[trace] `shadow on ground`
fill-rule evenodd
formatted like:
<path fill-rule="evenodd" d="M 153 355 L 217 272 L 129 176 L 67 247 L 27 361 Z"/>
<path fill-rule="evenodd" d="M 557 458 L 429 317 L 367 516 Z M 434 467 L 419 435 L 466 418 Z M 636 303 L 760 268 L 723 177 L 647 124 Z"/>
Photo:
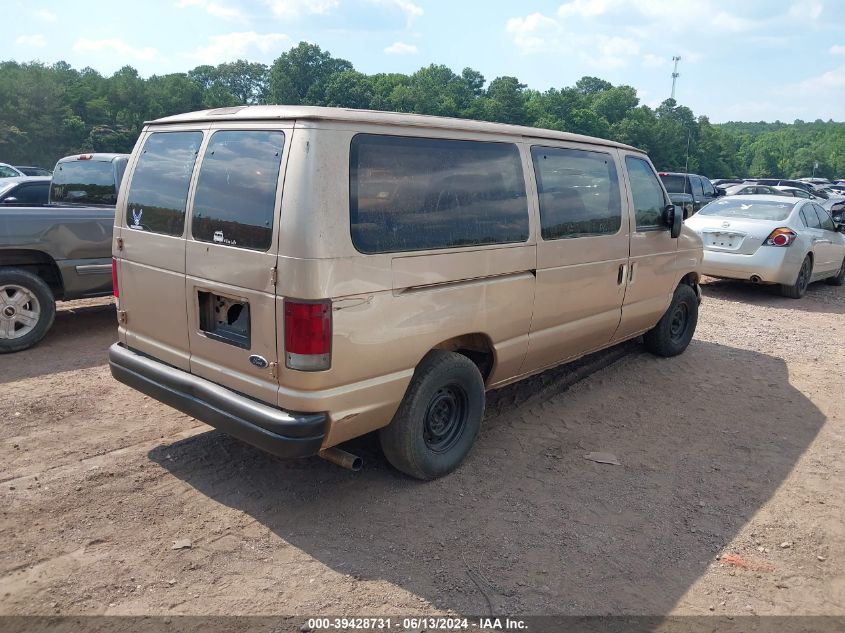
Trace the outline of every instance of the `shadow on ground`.
<path fill-rule="evenodd" d="M 109 299 L 102 299 L 91 305 L 92 300 L 58 304 L 54 325 L 43 340 L 33 348 L 0 356 L 0 384 L 59 372 L 91 367 L 107 363 L 108 346 L 117 339 L 117 323 L 114 303 Z M 75 351 L 71 354 L 66 353 L 69 348 Z"/>
<path fill-rule="evenodd" d="M 773 285 L 757 285 L 742 281 L 710 279 L 702 285 L 705 298 L 709 296 L 724 300 L 761 306 L 817 313 L 845 314 L 845 288 L 829 285 L 823 281 L 814 283 L 809 286 L 805 296 L 801 299 L 791 299 L 781 295 L 779 286 Z"/>
<path fill-rule="evenodd" d="M 660 360 L 639 350 L 559 394 L 551 380 L 543 392 L 521 382 L 495 395 L 497 403 L 465 465 L 447 478 L 424 484 L 403 477 L 387 466 L 371 436 L 352 445 L 365 456 L 365 470 L 355 475 L 318 459 L 283 462 L 215 431 L 152 450 L 149 457 L 204 495 L 248 514 L 289 543 L 337 571 L 364 579 L 384 579 L 442 608 L 464 613 L 565 614 L 665 614 L 704 572 L 719 552 L 782 483 L 826 420 L 812 402 L 790 385 L 785 362 L 772 356 L 696 340 L 682 357 Z M 613 451 L 622 465 L 601 465 L 583 459 L 588 451 Z"/>

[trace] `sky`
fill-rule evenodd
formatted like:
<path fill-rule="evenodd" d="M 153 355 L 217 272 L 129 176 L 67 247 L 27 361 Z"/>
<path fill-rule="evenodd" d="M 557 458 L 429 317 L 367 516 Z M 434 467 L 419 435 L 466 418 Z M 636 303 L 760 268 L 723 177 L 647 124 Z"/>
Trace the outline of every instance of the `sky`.
<path fill-rule="evenodd" d="M 506 75 L 517 77 L 532 90 L 571 86 L 584 74 L 635 87 L 642 103 L 654 107 L 671 94 L 673 56 L 680 56 L 675 99 L 713 122 L 742 121 L 845 120 L 845 0 L 572 0 L 567 2 L 539 0 L 151 0 L 128 2 L 93 0 L 0 0 L 3 16 L 13 16 L 0 43 L 0 60 L 55 62 L 62 60 L 79 69 L 89 65 L 107 76 L 128 63 L 144 76 L 186 71 L 200 64 L 216 64 L 240 58 L 267 63 L 302 40 L 315 43 L 335 56 L 347 59 L 361 72 L 412 72 L 431 63 L 445 64 L 458 73 L 466 66 L 478 70 L 489 80 Z"/>

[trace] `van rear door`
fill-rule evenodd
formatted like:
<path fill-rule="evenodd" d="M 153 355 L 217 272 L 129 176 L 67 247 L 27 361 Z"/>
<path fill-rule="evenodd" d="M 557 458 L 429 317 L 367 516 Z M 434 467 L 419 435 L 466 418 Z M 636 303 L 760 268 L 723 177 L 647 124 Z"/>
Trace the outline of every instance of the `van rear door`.
<path fill-rule="evenodd" d="M 203 141 L 203 131 L 197 125 L 189 129 L 171 128 L 146 132 L 138 142 L 141 148 L 129 179 L 125 205 L 119 205 L 117 222 L 120 247 L 116 250 L 120 293 L 119 305 L 123 315 L 120 331 L 121 339 L 129 347 L 187 371 L 189 367 L 189 354 L 185 289 L 185 219 L 187 203 L 194 176 L 194 166 Z"/>
<path fill-rule="evenodd" d="M 189 214 L 186 250 L 187 337 L 190 344 L 190 372 L 244 394 L 275 405 L 277 400 L 278 382 L 276 370 L 278 361 L 275 294 L 280 206 L 286 149 L 290 141 L 292 124 L 267 126 L 248 123 L 221 123 L 213 125 L 197 169 L 198 174 Z"/>

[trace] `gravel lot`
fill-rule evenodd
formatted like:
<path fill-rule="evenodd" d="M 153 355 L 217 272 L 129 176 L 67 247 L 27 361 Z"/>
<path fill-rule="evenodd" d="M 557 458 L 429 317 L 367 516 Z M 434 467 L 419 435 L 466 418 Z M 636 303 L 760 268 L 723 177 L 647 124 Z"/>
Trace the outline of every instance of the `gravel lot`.
<path fill-rule="evenodd" d="M 365 457 L 365 469 L 356 475 L 316 458 L 285 463 L 231 439 L 112 380 L 105 361 L 106 348 L 115 338 L 115 311 L 109 301 L 76 302 L 60 308 L 53 331 L 38 348 L 0 358 L 0 509 L 0 614 L 400 614 L 444 612 L 520 614 L 845 614 L 845 414 L 841 403 L 845 387 L 845 289 L 815 283 L 802 301 L 785 300 L 766 288 L 714 281 L 706 284 L 699 329 L 689 351 L 674 360 L 653 358 L 635 343 L 621 359 L 597 371 L 593 365 L 555 370 L 490 395 L 488 416 L 471 459 L 452 476 L 425 485 L 399 475 L 383 461 L 374 438 L 362 438 L 351 448 Z M 590 451 L 612 452 L 621 465 L 597 464 L 583 458 Z M 178 540 L 190 541 L 190 547 L 172 549 Z"/>

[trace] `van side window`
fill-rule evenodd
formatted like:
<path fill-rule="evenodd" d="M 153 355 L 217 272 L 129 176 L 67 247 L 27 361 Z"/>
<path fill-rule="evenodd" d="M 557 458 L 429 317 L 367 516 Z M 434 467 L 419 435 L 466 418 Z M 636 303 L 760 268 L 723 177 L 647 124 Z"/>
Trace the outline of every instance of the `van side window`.
<path fill-rule="evenodd" d="M 379 135 L 359 134 L 352 139 L 350 158 L 350 216 L 352 241 L 358 251 L 368 254 L 445 248 L 526 241 L 528 237 L 528 206 L 521 160 L 517 147 L 513 144 Z"/>
<path fill-rule="evenodd" d="M 243 131 L 218 131 L 213 134 L 207 146 L 201 165 L 193 203 L 191 233 L 196 240 L 258 250 L 268 250 L 271 244 L 276 194 L 284 143 L 284 133 L 280 131 L 247 130 Z"/>
<path fill-rule="evenodd" d="M 127 224 L 134 229 L 176 236 L 181 236 L 183 232 L 188 190 L 196 159 L 203 135 L 198 132 L 156 132 L 147 138 L 132 177 L 127 197 Z"/>
<path fill-rule="evenodd" d="M 664 228 L 663 217 L 663 210 L 667 203 L 663 191 L 651 166 L 647 161 L 633 156 L 626 156 L 626 164 L 629 176 L 636 220 L 636 227 L 638 231 Z"/>
<path fill-rule="evenodd" d="M 614 234 L 619 231 L 621 224 L 621 200 L 617 172 L 613 159 L 609 154 L 592 151 L 534 146 L 531 151 L 537 183 L 540 207 L 541 233 L 544 240 Z"/>

